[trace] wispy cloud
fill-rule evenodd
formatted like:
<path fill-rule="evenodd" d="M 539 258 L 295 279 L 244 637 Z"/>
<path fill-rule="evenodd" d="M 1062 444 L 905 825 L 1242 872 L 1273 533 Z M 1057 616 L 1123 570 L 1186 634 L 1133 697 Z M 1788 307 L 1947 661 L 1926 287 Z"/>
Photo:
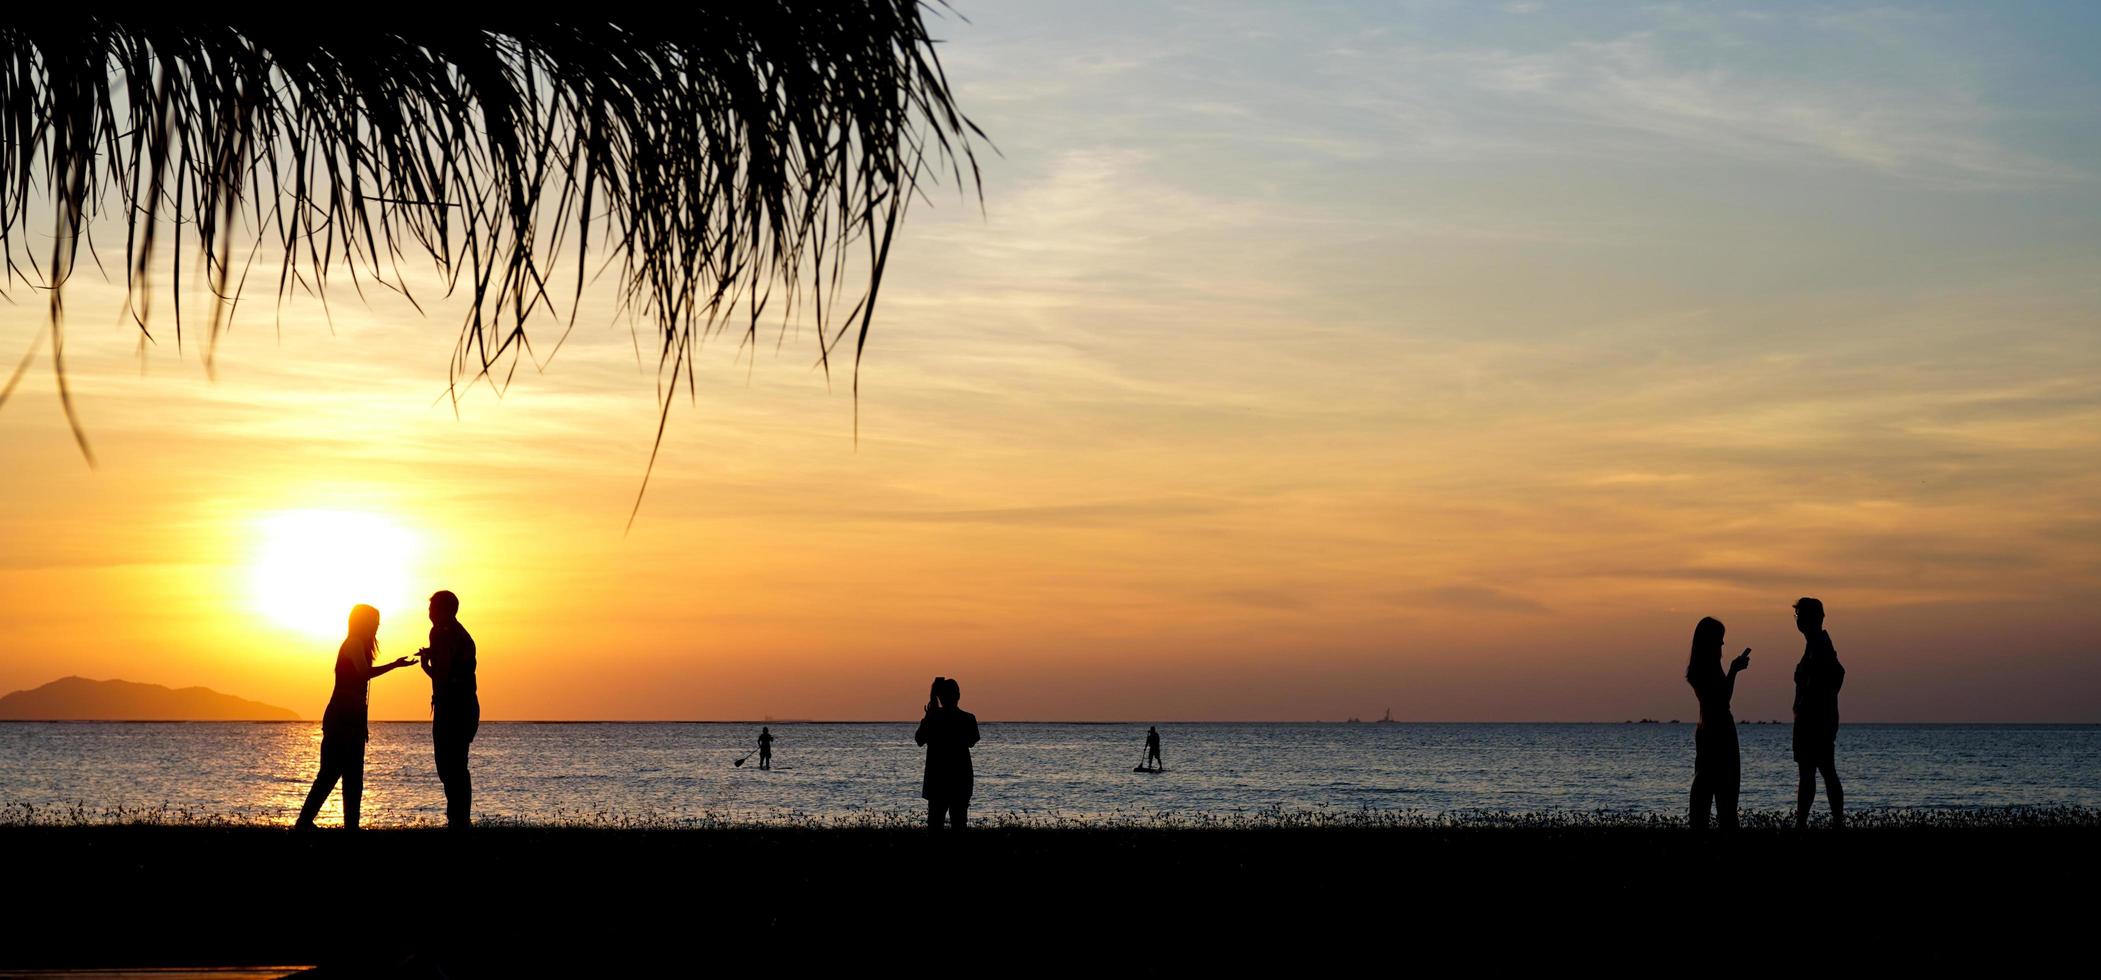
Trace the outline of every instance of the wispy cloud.
<path fill-rule="evenodd" d="M 1544 604 L 1521 594 L 1494 586 L 1476 585 L 1453 585 L 1428 589 L 1413 596 L 1416 604 L 1427 603 L 1474 611 L 1486 611 L 1532 615 L 1543 615 L 1553 611 Z"/>
<path fill-rule="evenodd" d="M 1394 136 L 1396 153 L 1458 149 L 1483 157 L 1518 154 L 1569 155 L 1655 161 L 1662 155 L 1686 152 L 1772 164 L 1849 165 L 1901 180 L 1980 186 L 2015 186 L 2089 178 L 2086 169 L 2004 140 L 1997 124 L 2024 111 L 1989 101 L 1962 59 L 1905 34 L 1903 19 L 1776 15 L 1754 35 L 1738 33 L 1755 22 L 1748 19 L 1689 18 L 1666 6 L 1644 27 L 1609 36 L 1575 35 L 1527 47 L 1456 44 L 1415 31 L 1369 44 L 1362 56 L 1338 59 L 1328 67 L 1351 85 L 1339 98 L 1379 114 Z M 1785 46 L 1824 51 L 1819 34 L 1878 32 L 1880 47 L 1852 52 L 1864 70 L 1832 71 L 1817 59 L 1759 58 Z"/>
<path fill-rule="evenodd" d="M 849 519 L 923 524 L 971 524 L 1058 528 L 1084 526 L 1117 526 L 1210 515 L 1226 508 L 1218 501 L 1183 499 L 1161 499 L 1100 502 L 1080 504 L 913 511 L 853 511 L 841 515 Z"/>

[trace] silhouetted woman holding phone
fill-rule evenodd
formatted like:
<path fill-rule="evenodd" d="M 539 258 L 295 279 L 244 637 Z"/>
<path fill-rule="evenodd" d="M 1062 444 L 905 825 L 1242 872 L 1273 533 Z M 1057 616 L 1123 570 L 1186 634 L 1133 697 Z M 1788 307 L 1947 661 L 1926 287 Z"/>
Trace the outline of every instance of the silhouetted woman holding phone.
<path fill-rule="evenodd" d="M 975 715 L 959 709 L 960 687 L 954 679 L 938 677 L 933 681 L 924 717 L 915 734 L 915 743 L 927 748 L 922 795 L 928 801 L 930 830 L 940 832 L 945 813 L 953 830 L 960 830 L 966 827 L 968 803 L 973 791 L 973 774 L 969 749 L 980 741 Z"/>
<path fill-rule="evenodd" d="M 1740 785 L 1740 757 L 1735 722 L 1730 707 L 1736 675 L 1748 667 L 1751 649 L 1747 647 L 1731 664 L 1725 676 L 1720 664 L 1726 627 L 1711 616 L 1698 622 L 1692 641 L 1686 679 L 1695 691 L 1699 704 L 1699 721 L 1696 731 L 1695 774 L 1691 792 L 1690 824 L 1697 831 L 1708 827 L 1710 800 L 1713 804 L 1722 830 L 1738 829 L 1737 807 Z"/>
<path fill-rule="evenodd" d="M 412 658 L 403 657 L 383 666 L 374 666 L 377 651 L 378 609 L 360 603 L 350 611 L 347 634 L 336 657 L 334 690 L 323 716 L 319 769 L 294 829 L 313 829 L 315 816 L 340 778 L 343 786 L 343 827 L 353 831 L 359 825 L 364 757 L 367 738 L 367 695 L 369 679 L 411 664 Z"/>

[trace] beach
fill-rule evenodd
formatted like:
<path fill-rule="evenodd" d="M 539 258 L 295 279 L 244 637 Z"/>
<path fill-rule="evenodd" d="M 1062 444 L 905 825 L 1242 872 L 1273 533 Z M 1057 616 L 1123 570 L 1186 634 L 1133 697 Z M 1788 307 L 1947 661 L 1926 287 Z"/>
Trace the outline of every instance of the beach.
<path fill-rule="evenodd" d="M 1732 964 L 1772 957 L 1818 967 L 1871 962 L 1880 972 L 1973 965 L 2012 971 L 2068 947 L 2087 925 L 2099 815 L 2089 809 L 1961 814 L 1865 815 L 1847 832 L 1783 830 L 1779 814 L 1753 815 L 1738 835 L 1701 835 L 1659 824 L 1563 818 L 1384 827 L 1312 822 L 1264 827 L 985 827 L 938 839 L 917 828 L 672 830 L 495 826 L 459 836 L 436 830 L 293 833 L 273 828 L 188 826 L 13 826 L 0 829 L 12 871 L 3 909 L 10 931 L 0 968 L 270 963 L 319 965 L 320 975 L 477 976 L 710 972 L 726 964 L 835 965 L 885 973 L 967 955 L 973 974 L 1090 966 L 1108 972 L 1170 958 L 1180 968 L 1245 966 L 1283 957 L 1299 972 L 1541 965 L 1658 968 L 1684 963 L 1693 942 L 1717 944 Z"/>
<path fill-rule="evenodd" d="M 1766 956 L 1922 969 L 2040 955 L 2082 930 L 2101 815 L 2089 766 L 2093 726 L 1860 726 L 1850 731 L 1850 828 L 1833 833 L 1820 795 L 1811 832 L 1793 832 L 1785 726 L 1745 726 L 1747 785 L 1742 832 L 1701 836 L 1685 828 L 1686 725 L 1161 725 L 1177 766 L 1155 776 L 1117 768 L 1129 726 L 987 725 L 972 827 L 961 836 L 929 837 L 914 790 L 917 758 L 894 726 L 782 724 L 781 770 L 730 765 L 741 725 L 490 725 L 479 759 L 477 828 L 462 836 L 440 830 L 424 725 L 375 724 L 364 831 L 334 830 L 334 800 L 316 832 L 285 829 L 308 777 L 310 725 L 8 725 L 0 846 L 11 861 L 0 969 L 296 965 L 333 976 L 683 975 L 732 964 L 908 968 L 941 950 L 1005 965 L 1240 967 L 1285 958 L 1305 969 L 1352 969 L 1367 954 L 1406 964 L 1671 967 L 1721 954 L 1742 965 Z M 1446 807 L 1373 805 L 1419 799 Z"/>

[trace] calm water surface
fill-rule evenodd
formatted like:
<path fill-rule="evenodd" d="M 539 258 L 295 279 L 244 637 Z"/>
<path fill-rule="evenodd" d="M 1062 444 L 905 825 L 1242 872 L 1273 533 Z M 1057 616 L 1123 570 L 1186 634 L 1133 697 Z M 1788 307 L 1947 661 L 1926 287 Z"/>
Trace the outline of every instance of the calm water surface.
<path fill-rule="evenodd" d="M 1144 725 L 986 724 L 975 755 L 978 815 L 1009 813 L 1091 820 L 1252 813 L 1266 808 L 1423 811 L 1604 809 L 1673 814 L 1683 811 L 1691 775 L 1693 726 L 1601 724 L 1162 724 L 1167 772 L 1153 777 L 1130 771 L 1140 760 Z M 752 744 L 758 725 L 719 723 L 637 724 L 487 723 L 473 747 L 476 815 L 539 822 L 713 818 L 744 821 L 852 820 L 883 814 L 916 814 L 921 755 L 908 724 L 776 724 L 775 772 L 731 766 Z M 318 760 L 319 728 L 315 723 L 0 723 L 0 806 L 159 808 L 259 821 L 290 822 Z M 1850 807 L 1934 808 L 2066 804 L 2101 808 L 2101 726 L 1849 725 L 1840 733 L 1839 762 Z M 432 765 L 427 723 L 376 723 L 368 750 L 364 820 L 369 825 L 442 823 L 443 799 Z M 1791 808 L 1794 776 L 1785 724 L 1741 726 L 1746 810 Z M 339 819 L 339 797 L 332 797 L 323 823 Z"/>

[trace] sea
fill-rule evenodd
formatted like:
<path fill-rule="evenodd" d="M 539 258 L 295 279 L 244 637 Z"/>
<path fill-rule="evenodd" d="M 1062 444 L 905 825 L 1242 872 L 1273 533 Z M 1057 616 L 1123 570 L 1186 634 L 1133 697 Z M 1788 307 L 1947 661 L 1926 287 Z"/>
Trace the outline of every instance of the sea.
<path fill-rule="evenodd" d="M 1432 815 L 1586 813 L 1679 817 L 1687 808 L 1695 731 L 1691 724 L 1282 724 L 1194 723 L 1161 725 L 1165 772 L 1140 774 L 1144 724 L 992 723 L 974 751 L 976 817 L 1053 824 L 1235 821 L 1285 814 L 1411 813 Z M 754 824 L 861 825 L 919 819 L 922 750 L 912 744 L 913 723 L 769 723 L 776 740 L 772 771 L 761 771 L 752 750 L 760 723 L 492 723 L 483 724 L 472 749 L 475 816 L 499 822 L 625 826 Z M 0 822 L 152 820 L 285 824 L 295 816 L 316 769 L 320 736 L 317 723 L 60 723 L 0 722 Z M 2101 806 L 2101 725 L 1852 724 L 1839 734 L 1838 763 L 1849 810 Z M 445 803 L 433 766 L 428 723 L 374 723 L 368 747 L 363 812 L 366 827 L 441 824 Z M 1743 810 L 1777 812 L 1792 808 L 1796 777 L 1786 724 L 1741 724 Z M 340 794 L 332 794 L 320 822 L 340 822 Z"/>

